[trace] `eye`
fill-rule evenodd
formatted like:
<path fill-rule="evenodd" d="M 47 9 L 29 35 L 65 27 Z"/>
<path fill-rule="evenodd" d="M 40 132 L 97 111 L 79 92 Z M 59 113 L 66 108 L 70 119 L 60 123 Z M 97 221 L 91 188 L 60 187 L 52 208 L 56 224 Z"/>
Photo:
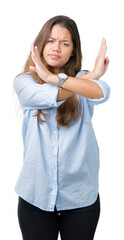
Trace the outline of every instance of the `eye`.
<path fill-rule="evenodd" d="M 49 40 L 46 42 L 50 43 L 54 43 L 54 41 L 53 40 Z"/>
<path fill-rule="evenodd" d="M 66 43 L 62 43 L 62 45 L 67 46 L 68 46 L 70 45 Z"/>

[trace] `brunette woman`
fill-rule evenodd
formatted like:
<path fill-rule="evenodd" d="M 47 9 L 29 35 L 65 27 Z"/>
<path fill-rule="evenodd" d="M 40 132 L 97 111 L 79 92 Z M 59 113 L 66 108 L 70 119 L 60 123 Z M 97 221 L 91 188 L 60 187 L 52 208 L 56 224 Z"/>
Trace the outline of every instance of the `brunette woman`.
<path fill-rule="evenodd" d="M 77 26 L 73 20 L 66 16 L 55 16 L 46 22 L 36 38 L 31 48 L 30 55 L 26 63 L 23 73 L 17 76 L 14 80 L 14 88 L 18 96 L 24 115 L 22 130 L 22 134 L 24 145 L 23 162 L 23 166 L 16 184 L 15 190 L 19 197 L 18 208 L 18 215 L 19 223 L 22 234 L 24 240 L 57 240 L 59 232 L 62 240 L 93 240 L 100 213 L 100 204 L 98 183 L 99 167 L 99 149 L 91 121 L 93 114 L 94 106 L 108 100 L 110 92 L 110 88 L 106 82 L 100 79 L 106 71 L 109 63 L 109 59 L 106 55 L 107 47 L 105 39 L 102 39 L 101 45 L 95 63 L 94 68 L 91 72 L 81 70 L 81 66 L 82 56 L 80 38 Z"/>

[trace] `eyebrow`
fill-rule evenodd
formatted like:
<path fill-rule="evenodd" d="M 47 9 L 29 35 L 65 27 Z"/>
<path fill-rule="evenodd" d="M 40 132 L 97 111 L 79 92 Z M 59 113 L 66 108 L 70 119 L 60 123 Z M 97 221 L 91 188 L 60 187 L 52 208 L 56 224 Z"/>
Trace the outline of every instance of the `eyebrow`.
<path fill-rule="evenodd" d="M 61 42 L 71 42 L 68 40 L 61 40 Z M 56 39 L 52 37 L 48 37 L 51 39 L 56 40 Z"/>

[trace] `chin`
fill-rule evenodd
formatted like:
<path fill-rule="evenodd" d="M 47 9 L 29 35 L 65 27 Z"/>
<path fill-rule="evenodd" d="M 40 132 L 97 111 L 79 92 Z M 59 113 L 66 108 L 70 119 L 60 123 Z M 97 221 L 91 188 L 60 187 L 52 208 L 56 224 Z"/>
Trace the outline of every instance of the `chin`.
<path fill-rule="evenodd" d="M 58 65 L 55 63 L 47 62 L 47 63 L 50 67 L 61 68 L 63 66 Z"/>

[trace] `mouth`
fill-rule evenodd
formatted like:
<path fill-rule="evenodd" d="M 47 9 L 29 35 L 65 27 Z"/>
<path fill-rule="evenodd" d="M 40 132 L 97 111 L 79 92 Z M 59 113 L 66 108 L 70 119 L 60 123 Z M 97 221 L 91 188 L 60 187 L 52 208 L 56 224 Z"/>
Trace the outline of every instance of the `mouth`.
<path fill-rule="evenodd" d="M 53 59 L 59 59 L 61 57 L 59 55 L 55 54 L 48 54 L 49 57 Z"/>

